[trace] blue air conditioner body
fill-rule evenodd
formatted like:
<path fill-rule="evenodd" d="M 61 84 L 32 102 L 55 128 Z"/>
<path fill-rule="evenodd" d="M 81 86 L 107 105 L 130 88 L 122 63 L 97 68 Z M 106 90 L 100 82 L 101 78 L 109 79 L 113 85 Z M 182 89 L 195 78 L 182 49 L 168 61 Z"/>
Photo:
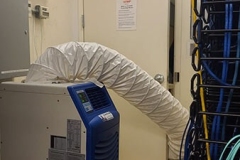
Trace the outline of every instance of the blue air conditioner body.
<path fill-rule="evenodd" d="M 71 97 L 77 109 L 86 128 L 86 160 L 118 160 L 119 154 L 119 114 L 114 105 L 105 87 L 101 88 L 92 83 L 84 83 L 86 84 L 81 84 L 70 86 L 68 86 L 68 90 Z"/>

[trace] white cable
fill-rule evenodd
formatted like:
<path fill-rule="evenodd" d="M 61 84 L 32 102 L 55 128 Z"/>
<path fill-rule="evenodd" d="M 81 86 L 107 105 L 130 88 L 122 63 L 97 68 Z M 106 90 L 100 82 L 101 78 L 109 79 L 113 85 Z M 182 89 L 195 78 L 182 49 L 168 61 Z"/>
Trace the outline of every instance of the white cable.
<path fill-rule="evenodd" d="M 138 66 L 128 59 L 116 51 L 95 43 L 81 43 L 71 42 L 68 43 L 48 48 L 31 67 L 26 79 L 26 83 L 46 83 L 56 81 L 56 79 L 71 82 L 78 80 L 90 80 L 94 79 L 100 82 L 103 82 L 106 87 L 113 89 L 116 93 L 124 98 L 149 117 L 154 122 L 160 126 L 161 128 L 165 130 L 169 138 L 169 145 L 170 153 L 172 153 L 169 158 L 172 159 L 178 159 L 182 136 L 189 117 L 189 112 L 180 104 L 178 100 L 173 97 L 169 91 L 162 86 Z"/>
<path fill-rule="evenodd" d="M 43 21 L 41 21 L 40 24 L 41 30 L 40 28 L 41 32 L 41 41 L 40 50 L 40 54 L 42 54 L 42 50 L 43 40 L 42 41 L 43 33 Z"/>
<path fill-rule="evenodd" d="M 38 58 L 38 54 L 36 46 L 36 38 L 35 33 L 36 27 L 35 29 L 36 23 L 36 19 L 34 15 L 32 20 L 33 22 L 33 36 L 32 37 L 34 45 L 35 53 L 36 58 Z"/>

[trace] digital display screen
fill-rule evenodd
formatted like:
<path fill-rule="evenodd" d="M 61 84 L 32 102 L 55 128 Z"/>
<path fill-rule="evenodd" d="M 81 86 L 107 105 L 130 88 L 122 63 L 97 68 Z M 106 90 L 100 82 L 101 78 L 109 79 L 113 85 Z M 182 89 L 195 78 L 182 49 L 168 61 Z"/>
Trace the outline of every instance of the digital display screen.
<path fill-rule="evenodd" d="M 84 103 L 88 102 L 88 99 L 85 93 L 84 92 L 80 92 L 79 94 L 78 92 L 78 95 L 82 103 Z"/>

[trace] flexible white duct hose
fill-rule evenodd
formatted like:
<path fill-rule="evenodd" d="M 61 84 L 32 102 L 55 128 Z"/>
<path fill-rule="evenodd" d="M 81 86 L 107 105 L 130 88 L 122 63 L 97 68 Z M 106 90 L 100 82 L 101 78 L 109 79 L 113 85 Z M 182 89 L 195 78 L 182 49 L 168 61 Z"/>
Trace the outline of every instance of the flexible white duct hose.
<path fill-rule="evenodd" d="M 121 96 L 136 107 L 145 114 L 153 121 L 166 131 L 169 138 L 170 159 L 178 159 L 180 146 L 183 133 L 189 117 L 188 111 L 180 104 L 178 100 L 173 97 L 168 90 L 163 87 L 157 82 L 147 73 L 138 66 L 116 51 L 95 43 L 83 43 L 71 42 L 68 43 L 48 48 L 45 52 L 35 63 L 31 65 L 29 72 L 26 79 L 26 83 L 41 83 L 54 81 L 58 79 L 70 82 L 77 80 L 95 79 L 100 82 L 103 82 L 105 86 L 112 89 Z"/>

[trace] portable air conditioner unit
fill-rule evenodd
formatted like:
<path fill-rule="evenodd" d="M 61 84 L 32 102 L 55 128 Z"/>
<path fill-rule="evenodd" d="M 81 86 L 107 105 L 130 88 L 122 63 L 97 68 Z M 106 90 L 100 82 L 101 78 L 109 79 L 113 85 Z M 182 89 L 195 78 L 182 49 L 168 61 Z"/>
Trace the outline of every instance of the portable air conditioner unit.
<path fill-rule="evenodd" d="M 0 85 L 0 118 L 1 140 L 1 152 L 2 160 L 119 160 L 119 115 L 105 87 L 101 88 L 92 83 L 70 84 L 34 84 L 12 83 L 4 83 Z"/>

